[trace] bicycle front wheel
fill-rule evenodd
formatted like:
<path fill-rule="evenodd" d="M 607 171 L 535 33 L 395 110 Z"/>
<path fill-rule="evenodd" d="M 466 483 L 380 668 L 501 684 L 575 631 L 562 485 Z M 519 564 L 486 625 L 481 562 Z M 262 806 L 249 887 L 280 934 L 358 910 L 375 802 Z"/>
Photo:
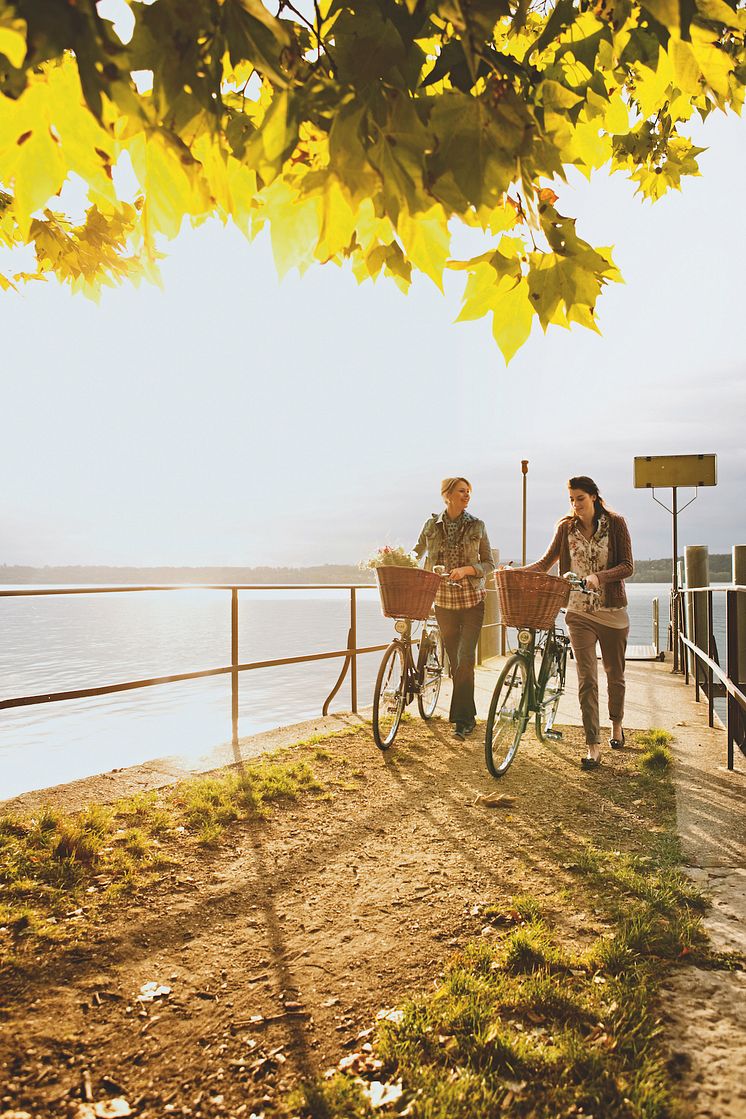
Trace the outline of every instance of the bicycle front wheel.
<path fill-rule="evenodd" d="M 528 719 L 528 698 L 527 671 L 523 657 L 515 655 L 508 660 L 499 676 L 492 699 L 487 723 L 485 739 L 485 756 L 487 768 L 493 777 L 498 778 L 506 773 L 514 758 Z"/>
<path fill-rule="evenodd" d="M 443 672 L 444 656 L 442 638 L 438 630 L 430 630 L 423 635 L 419 658 L 419 668 L 421 676 L 420 690 L 417 697 L 419 711 L 422 718 L 427 720 L 431 718 L 435 711 L 440 691 Z"/>
<path fill-rule="evenodd" d="M 374 738 L 379 749 L 384 750 L 390 747 L 397 733 L 405 705 L 406 695 L 406 682 L 405 659 L 403 648 L 399 642 L 393 642 L 386 651 L 382 660 L 376 681 L 373 705 L 373 717 L 372 721 Z"/>
<path fill-rule="evenodd" d="M 559 732 L 553 731 L 553 727 L 565 683 L 566 649 L 553 642 L 547 654 L 546 660 L 541 669 L 540 696 L 537 705 L 535 725 L 538 738 L 543 742 L 562 737 Z"/>

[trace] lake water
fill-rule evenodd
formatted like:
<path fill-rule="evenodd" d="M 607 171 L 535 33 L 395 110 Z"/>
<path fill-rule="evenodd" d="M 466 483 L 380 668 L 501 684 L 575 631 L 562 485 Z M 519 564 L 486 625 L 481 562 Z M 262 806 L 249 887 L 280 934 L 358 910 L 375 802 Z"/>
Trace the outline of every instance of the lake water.
<path fill-rule="evenodd" d="M 0 698 L 46 693 L 219 667 L 230 663 L 230 592 L 180 588 L 165 592 L 0 598 Z M 170 684 L 91 699 L 66 701 L 0 711 L 0 798 L 165 756 L 198 757 L 231 738 L 229 675 L 207 680 Z M 317 589 L 293 591 L 246 591 L 239 594 L 239 661 L 250 662 L 345 648 L 349 621 L 349 592 Z M 344 662 L 340 659 L 244 672 L 240 676 L 239 732 L 241 736 L 318 716 Z M 652 599 L 657 596 L 661 605 L 661 640 L 665 645 L 669 586 L 662 584 L 627 584 L 632 644 L 652 643 Z M 391 639 L 393 623 L 381 615 L 376 588 L 357 592 L 358 647 L 381 644 Z M 370 704 L 380 654 L 358 658 L 358 701 L 361 708 Z M 332 704 L 331 710 L 350 710 L 349 676 Z"/>

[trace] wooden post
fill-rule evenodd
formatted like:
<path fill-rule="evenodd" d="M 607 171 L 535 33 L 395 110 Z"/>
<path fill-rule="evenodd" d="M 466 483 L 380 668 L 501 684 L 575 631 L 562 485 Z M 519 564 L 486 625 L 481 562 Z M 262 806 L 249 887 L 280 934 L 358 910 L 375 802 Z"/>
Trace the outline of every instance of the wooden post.
<path fill-rule="evenodd" d="M 689 638 L 704 652 L 708 653 L 707 597 L 699 593 L 688 595 L 687 612 Z M 698 546 L 687 546 L 685 550 L 685 577 L 687 591 L 700 587 L 709 587 L 708 548 L 705 544 Z M 690 670 L 694 671 L 696 684 L 702 683 L 705 673 L 694 661 L 694 655 L 689 653 Z"/>

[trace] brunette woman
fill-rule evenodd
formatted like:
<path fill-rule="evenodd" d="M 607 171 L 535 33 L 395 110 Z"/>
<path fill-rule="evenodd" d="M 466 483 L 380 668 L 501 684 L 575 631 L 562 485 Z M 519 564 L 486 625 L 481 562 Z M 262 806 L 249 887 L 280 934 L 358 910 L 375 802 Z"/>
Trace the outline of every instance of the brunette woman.
<path fill-rule="evenodd" d="M 441 482 L 441 492 L 446 508 L 439 514 L 433 513 L 424 525 L 414 550 L 418 558 L 426 555 L 425 566 L 429 571 L 439 567 L 444 577 L 435 599 L 435 613 L 450 663 L 453 687 L 449 718 L 455 725 L 455 735 L 462 740 L 474 730 L 476 723 L 476 709 L 474 699 L 474 675 L 477 645 L 484 615 L 486 590 L 485 579 L 495 568 L 484 523 L 467 512 L 472 490 L 471 484 L 464 477 L 448 477 Z"/>
<path fill-rule="evenodd" d="M 583 769 L 596 769 L 601 761 L 597 657 L 596 648 L 598 643 L 607 680 L 608 710 L 611 726 L 610 747 L 618 749 L 624 745 L 625 656 L 629 626 L 624 580 L 632 575 L 634 569 L 630 536 L 624 519 L 605 506 L 595 482 L 587 476 L 570 477 L 568 485 L 571 513 L 560 520 L 547 552 L 530 568 L 547 571 L 558 561 L 560 574 L 571 572 L 584 578 L 590 595 L 572 590 L 566 613 L 566 621 L 577 666 L 579 698 L 588 754 L 581 762 Z"/>

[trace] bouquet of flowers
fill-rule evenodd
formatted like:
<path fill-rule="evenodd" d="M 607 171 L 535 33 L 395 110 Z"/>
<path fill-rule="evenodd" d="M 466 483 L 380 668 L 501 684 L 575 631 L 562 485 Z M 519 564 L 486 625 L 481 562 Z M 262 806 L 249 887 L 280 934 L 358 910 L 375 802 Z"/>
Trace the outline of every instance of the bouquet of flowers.
<path fill-rule="evenodd" d="M 391 547 L 387 545 L 377 550 L 367 561 L 361 564 L 361 569 L 372 569 L 387 566 L 415 568 L 419 566 L 416 556 L 410 552 L 406 552 L 402 546 Z"/>

